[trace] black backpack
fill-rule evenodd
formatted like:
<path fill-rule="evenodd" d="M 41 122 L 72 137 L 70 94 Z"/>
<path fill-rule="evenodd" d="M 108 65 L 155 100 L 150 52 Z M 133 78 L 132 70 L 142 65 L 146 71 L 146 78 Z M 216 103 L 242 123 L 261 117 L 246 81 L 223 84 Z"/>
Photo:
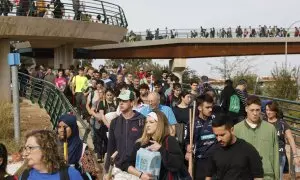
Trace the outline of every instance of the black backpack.
<path fill-rule="evenodd" d="M 65 167 L 60 170 L 59 171 L 60 180 L 69 180 L 70 178 L 69 179 L 68 168 L 70 167 Z M 27 180 L 29 176 L 29 171 L 30 173 L 31 169 L 27 169 L 25 170 L 24 170 L 23 174 L 22 172 L 21 180 Z"/>

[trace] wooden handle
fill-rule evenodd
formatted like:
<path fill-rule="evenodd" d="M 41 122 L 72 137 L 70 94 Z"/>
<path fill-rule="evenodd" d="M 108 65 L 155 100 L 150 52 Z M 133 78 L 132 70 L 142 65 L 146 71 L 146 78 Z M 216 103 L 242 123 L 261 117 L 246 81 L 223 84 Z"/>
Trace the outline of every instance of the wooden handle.
<path fill-rule="evenodd" d="M 109 168 L 108 175 L 108 180 L 112 180 L 112 171 L 115 158 L 117 156 L 118 152 L 119 151 L 115 151 L 111 156 L 111 163 L 110 161 L 111 164 Z"/>
<path fill-rule="evenodd" d="M 190 149 L 191 151 L 193 144 L 193 129 L 192 114 L 192 109 L 189 109 L 189 123 L 190 121 L 189 125 L 191 126 L 189 126 L 190 130 L 189 128 L 190 132 L 189 134 L 190 136 L 190 144 L 189 142 Z M 193 165 L 192 152 L 190 152 L 189 155 L 188 170 L 189 173 L 192 178 L 193 178 Z"/>
<path fill-rule="evenodd" d="M 67 165 L 68 163 L 68 143 L 66 142 L 63 143 L 64 149 L 64 159 Z"/>

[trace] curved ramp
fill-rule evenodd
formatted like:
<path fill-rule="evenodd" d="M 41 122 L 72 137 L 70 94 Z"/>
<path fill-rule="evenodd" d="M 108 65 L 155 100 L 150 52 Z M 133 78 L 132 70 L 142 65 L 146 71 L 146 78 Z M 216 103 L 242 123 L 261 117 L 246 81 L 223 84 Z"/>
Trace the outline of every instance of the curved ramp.
<path fill-rule="evenodd" d="M 0 39 L 7 39 L 19 41 L 30 41 L 31 47 L 34 48 L 53 48 L 58 47 L 64 44 L 73 44 L 75 48 L 78 47 L 82 47 L 105 44 L 119 42 L 127 32 L 126 28 L 99 23 L 95 23 L 80 21 L 65 20 L 61 19 L 43 18 L 37 17 L 15 16 L 0 16 Z"/>
<path fill-rule="evenodd" d="M 18 78 L 20 86 L 20 94 L 21 96 L 31 100 L 32 103 L 38 103 L 40 107 L 45 109 L 50 116 L 51 122 L 53 129 L 56 129 L 58 118 L 62 115 L 66 113 L 71 113 L 77 116 L 77 123 L 80 129 L 80 134 L 83 141 L 85 142 L 88 140 L 88 136 L 90 131 L 90 126 L 85 123 L 64 94 L 56 88 L 56 86 L 51 83 L 44 80 L 32 77 L 22 73 L 18 73 Z"/>

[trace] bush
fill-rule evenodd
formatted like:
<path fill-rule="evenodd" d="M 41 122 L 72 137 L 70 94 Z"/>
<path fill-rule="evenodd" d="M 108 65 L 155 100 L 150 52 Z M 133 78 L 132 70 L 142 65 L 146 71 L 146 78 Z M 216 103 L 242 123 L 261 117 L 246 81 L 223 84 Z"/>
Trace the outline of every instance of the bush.
<path fill-rule="evenodd" d="M 5 144 L 7 148 L 9 153 L 18 151 L 20 147 L 19 146 L 19 145 L 15 143 L 14 138 L 13 119 L 12 109 L 12 105 L 10 103 L 4 102 L 0 102 L 0 122 L 2 129 L 1 127 L 0 136 L 0 142 L 4 143 Z"/>
<path fill-rule="evenodd" d="M 296 100 L 298 96 L 297 77 L 298 79 L 299 71 L 299 67 L 286 67 L 285 65 L 279 66 L 278 67 L 276 63 L 276 67 L 272 70 L 272 76 L 274 80 L 272 84 L 267 87 L 267 93 L 269 96 L 284 99 L 292 100 Z"/>
<path fill-rule="evenodd" d="M 257 75 L 253 74 L 239 74 L 232 78 L 233 82 L 235 88 L 236 86 L 241 79 L 243 79 L 247 81 L 247 89 L 248 93 L 253 94 L 254 92 L 254 90 L 256 90 L 255 94 L 261 94 L 260 90 L 256 83 Z"/>
<path fill-rule="evenodd" d="M 13 120 L 12 107 L 10 103 L 2 102 L 0 102 L 0 123 L 2 127 L 0 133 L 0 138 L 2 139 L 13 138 L 14 133 L 13 128 Z"/>

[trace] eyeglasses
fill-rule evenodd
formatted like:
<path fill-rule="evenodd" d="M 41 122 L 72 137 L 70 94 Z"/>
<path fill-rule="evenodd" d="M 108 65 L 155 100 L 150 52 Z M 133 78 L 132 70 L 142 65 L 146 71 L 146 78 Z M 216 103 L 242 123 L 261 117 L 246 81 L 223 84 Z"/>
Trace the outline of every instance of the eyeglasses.
<path fill-rule="evenodd" d="M 28 153 L 29 153 L 33 150 L 35 149 L 39 149 L 41 147 L 39 146 L 26 146 L 22 148 L 22 151 Z"/>

